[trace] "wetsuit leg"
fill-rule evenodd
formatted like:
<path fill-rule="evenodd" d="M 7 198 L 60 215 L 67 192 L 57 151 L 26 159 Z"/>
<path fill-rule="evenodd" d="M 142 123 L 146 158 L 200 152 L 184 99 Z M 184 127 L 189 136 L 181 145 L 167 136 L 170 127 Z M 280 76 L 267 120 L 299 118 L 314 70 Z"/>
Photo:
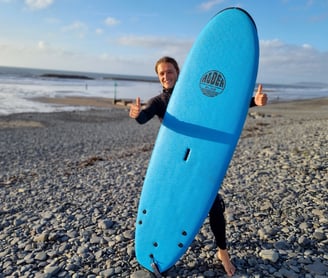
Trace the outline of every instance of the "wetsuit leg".
<path fill-rule="evenodd" d="M 220 249 L 225 249 L 227 248 L 226 243 L 226 224 L 224 215 L 225 207 L 222 197 L 218 193 L 210 211 L 209 216 L 210 226 L 214 235 L 217 245 Z"/>

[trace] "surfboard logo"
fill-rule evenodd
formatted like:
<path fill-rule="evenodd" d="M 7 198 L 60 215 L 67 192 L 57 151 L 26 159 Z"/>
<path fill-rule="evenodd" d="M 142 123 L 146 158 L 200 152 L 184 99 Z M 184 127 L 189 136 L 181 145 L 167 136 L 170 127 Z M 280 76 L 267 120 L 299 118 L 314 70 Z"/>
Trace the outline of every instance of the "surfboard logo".
<path fill-rule="evenodd" d="M 202 92 L 205 96 L 211 97 L 215 97 L 223 92 L 225 88 L 226 83 L 224 75 L 220 72 L 215 70 L 210 70 L 212 71 L 209 71 L 204 74 L 203 75 L 200 80 L 200 85 L 199 85 Z"/>

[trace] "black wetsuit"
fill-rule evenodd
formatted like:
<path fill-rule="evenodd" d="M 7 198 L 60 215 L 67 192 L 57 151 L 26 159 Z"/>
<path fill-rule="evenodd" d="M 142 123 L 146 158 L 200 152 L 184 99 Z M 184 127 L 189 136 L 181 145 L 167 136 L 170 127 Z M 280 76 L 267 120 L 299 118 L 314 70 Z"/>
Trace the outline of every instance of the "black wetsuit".
<path fill-rule="evenodd" d="M 217 194 L 216 198 L 213 204 L 209 213 L 210 226 L 215 237 L 217 245 L 220 249 L 226 249 L 226 225 L 224 215 L 225 207 L 224 202 L 220 194 Z M 173 89 L 163 89 L 162 93 L 155 97 L 149 100 L 145 108 L 140 113 L 136 120 L 139 124 L 143 124 L 147 122 L 151 119 L 156 115 L 161 121 L 164 117 L 169 100 L 172 94 Z M 250 107 L 255 106 L 254 97 L 253 97 L 250 104 Z"/>
<path fill-rule="evenodd" d="M 156 115 L 161 120 L 161 122 L 164 117 L 166 110 L 168 104 L 173 91 L 173 89 L 163 89 L 162 93 L 155 97 L 149 100 L 145 109 L 142 110 L 139 115 L 136 119 L 138 123 L 143 124 L 147 122 L 151 119 Z"/>

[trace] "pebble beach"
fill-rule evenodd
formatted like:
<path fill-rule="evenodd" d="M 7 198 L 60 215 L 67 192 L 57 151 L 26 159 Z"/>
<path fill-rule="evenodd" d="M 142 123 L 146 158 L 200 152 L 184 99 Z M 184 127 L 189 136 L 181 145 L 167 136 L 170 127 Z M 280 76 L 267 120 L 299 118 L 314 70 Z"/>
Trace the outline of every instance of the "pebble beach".
<path fill-rule="evenodd" d="M 154 276 L 141 268 L 135 258 L 134 233 L 138 201 L 147 167 L 160 124 L 156 118 L 142 126 L 129 118 L 127 108 L 107 104 L 106 108 L 98 106 L 86 111 L 14 114 L 0 117 L 0 277 L 126 277 L 137 278 Z M 328 275 L 328 98 L 273 103 L 251 109 L 225 179 L 220 190 L 226 205 L 227 237 L 229 253 L 236 268 L 235 277 L 322 278 Z M 216 247 L 207 219 L 187 252 L 163 277 L 226 277 L 223 267 L 216 257 Z"/>

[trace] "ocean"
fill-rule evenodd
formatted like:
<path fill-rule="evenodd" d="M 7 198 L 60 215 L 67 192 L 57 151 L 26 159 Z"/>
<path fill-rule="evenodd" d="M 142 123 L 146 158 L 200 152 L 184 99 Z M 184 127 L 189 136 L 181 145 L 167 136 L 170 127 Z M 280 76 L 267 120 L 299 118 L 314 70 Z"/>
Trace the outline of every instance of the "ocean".
<path fill-rule="evenodd" d="M 116 99 L 134 99 L 139 95 L 143 102 L 156 95 L 162 90 L 156 76 L 152 77 L 114 74 L 79 72 L 74 72 L 36 69 L 7 67 L 0 67 L 0 115 L 7 115 L 16 113 L 31 112 L 51 112 L 90 109 L 87 107 L 82 107 L 70 106 L 42 103 L 34 100 L 41 97 L 61 98 L 69 96 L 96 97 L 100 97 Z M 328 97 L 328 84 L 316 83 L 278 84 L 267 84 L 263 83 L 263 90 L 268 94 L 269 102 L 284 101 Z"/>

